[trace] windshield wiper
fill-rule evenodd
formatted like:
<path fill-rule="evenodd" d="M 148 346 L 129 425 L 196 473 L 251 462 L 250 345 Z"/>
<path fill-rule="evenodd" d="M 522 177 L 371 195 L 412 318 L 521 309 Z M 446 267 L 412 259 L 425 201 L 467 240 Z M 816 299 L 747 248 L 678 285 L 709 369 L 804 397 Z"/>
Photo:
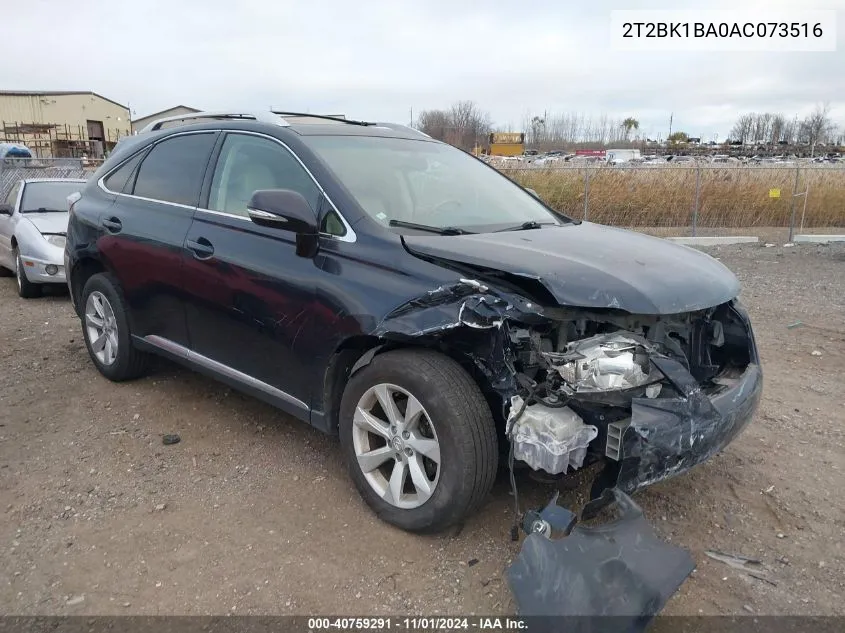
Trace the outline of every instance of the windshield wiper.
<path fill-rule="evenodd" d="M 414 223 L 400 220 L 391 219 L 388 223 L 390 227 L 398 227 L 422 230 L 442 235 L 461 235 L 472 234 L 472 232 L 456 227 L 446 226 L 448 227 L 440 227 Z"/>
<path fill-rule="evenodd" d="M 33 213 L 38 213 L 65 212 L 66 210 L 55 209 L 49 208 L 41 207 L 37 209 L 33 209 L 25 210 L 21 211 L 22 214 Z"/>
<path fill-rule="evenodd" d="M 493 232 L 499 232 L 514 231 L 527 230 L 538 229 L 544 226 L 557 225 L 556 223 L 552 222 L 543 222 L 543 223 L 531 220 L 532 221 L 526 221 L 519 225 L 503 228 L 505 229 L 499 229 Z"/>

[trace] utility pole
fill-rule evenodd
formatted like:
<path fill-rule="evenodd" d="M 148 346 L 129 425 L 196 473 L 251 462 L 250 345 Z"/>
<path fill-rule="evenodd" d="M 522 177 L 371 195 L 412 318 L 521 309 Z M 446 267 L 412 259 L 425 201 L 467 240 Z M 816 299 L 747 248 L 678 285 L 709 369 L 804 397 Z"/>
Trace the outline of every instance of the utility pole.
<path fill-rule="evenodd" d="M 667 143 L 672 134 L 673 117 L 673 113 L 670 113 L 669 132 L 667 139 Z"/>

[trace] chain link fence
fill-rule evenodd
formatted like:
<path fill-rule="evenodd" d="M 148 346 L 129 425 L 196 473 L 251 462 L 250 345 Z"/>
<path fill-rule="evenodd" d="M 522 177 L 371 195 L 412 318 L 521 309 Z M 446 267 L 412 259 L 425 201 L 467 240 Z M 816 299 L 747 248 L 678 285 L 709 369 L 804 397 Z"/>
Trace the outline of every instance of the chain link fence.
<path fill-rule="evenodd" d="M 561 163 L 549 166 L 494 164 L 500 171 L 517 182 L 536 191 L 547 204 L 568 216 L 599 223 L 629 228 L 661 236 L 681 236 L 757 235 L 765 239 L 791 239 L 793 232 L 816 233 L 842 233 L 845 226 L 845 165 L 800 163 L 765 165 L 737 165 L 690 163 L 674 165 L 633 164 L 629 165 L 577 164 Z M 103 161 L 75 158 L 0 160 L 0 201 L 5 199 L 15 182 L 29 178 L 89 178 Z"/>
<path fill-rule="evenodd" d="M 0 201 L 5 201 L 9 193 L 16 182 L 22 179 L 51 178 L 89 178 L 103 162 L 101 161 L 78 158 L 54 158 L 50 159 L 33 158 L 29 159 L 0 159 Z"/>
<path fill-rule="evenodd" d="M 649 165 L 559 164 L 548 166 L 494 164 L 500 171 L 519 183 L 536 191 L 547 204 L 570 217 L 637 230 L 662 236 L 708 236 L 751 235 L 763 238 L 791 240 L 793 233 L 842 233 L 845 226 L 845 164 L 788 163 L 767 165 L 700 164 L 691 161 L 676 165 Z"/>

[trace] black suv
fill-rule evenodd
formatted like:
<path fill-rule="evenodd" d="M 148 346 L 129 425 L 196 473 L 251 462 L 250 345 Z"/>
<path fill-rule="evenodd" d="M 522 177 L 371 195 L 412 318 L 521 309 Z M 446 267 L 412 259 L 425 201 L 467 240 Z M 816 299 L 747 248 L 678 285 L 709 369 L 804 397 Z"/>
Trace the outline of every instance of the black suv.
<path fill-rule="evenodd" d="M 368 504 L 385 520 L 409 530 L 436 531 L 454 523 L 481 504 L 491 489 L 500 461 L 556 476 L 601 461 L 592 494 L 614 487 L 628 492 L 691 468 L 719 451 L 749 422 L 760 398 L 762 381 L 754 339 L 735 277 L 716 260 L 698 251 L 633 232 L 570 220 L 477 158 L 407 127 L 307 115 L 206 113 L 157 122 L 120 144 L 71 205 L 65 260 L 71 295 L 93 363 L 105 377 L 119 382 L 141 375 L 150 353 L 163 355 L 262 399 L 328 433 L 338 433 L 352 479 Z"/>

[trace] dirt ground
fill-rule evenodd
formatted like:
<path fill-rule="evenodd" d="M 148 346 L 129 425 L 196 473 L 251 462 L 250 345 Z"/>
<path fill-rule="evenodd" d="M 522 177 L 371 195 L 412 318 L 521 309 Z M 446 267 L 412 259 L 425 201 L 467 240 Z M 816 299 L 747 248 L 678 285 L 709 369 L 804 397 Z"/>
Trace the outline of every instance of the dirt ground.
<path fill-rule="evenodd" d="M 337 441 L 215 382 L 161 360 L 148 378 L 116 385 L 99 376 L 90 362 L 67 296 L 60 292 L 35 300 L 18 299 L 11 278 L 0 279 L 0 610 L 5 614 L 512 614 L 514 606 L 502 574 L 520 546 L 509 541 L 513 499 L 502 476 L 486 506 L 460 528 L 432 538 L 406 534 L 377 520 L 359 498 L 342 467 Z M 698 568 L 664 610 L 670 614 L 845 614 L 845 245 L 764 248 L 762 244 L 708 249 L 738 274 L 756 330 L 765 374 L 764 401 L 753 423 L 731 446 L 704 466 L 635 495 L 660 535 L 692 551 Z M 754 576 L 704 555 L 707 549 L 760 559 Z M 522 507 L 544 504 L 555 488 L 520 479 Z M 580 480 L 561 483 L 563 504 L 579 508 L 587 488 Z M 180 433 L 182 443 L 164 447 L 163 434 Z"/>

